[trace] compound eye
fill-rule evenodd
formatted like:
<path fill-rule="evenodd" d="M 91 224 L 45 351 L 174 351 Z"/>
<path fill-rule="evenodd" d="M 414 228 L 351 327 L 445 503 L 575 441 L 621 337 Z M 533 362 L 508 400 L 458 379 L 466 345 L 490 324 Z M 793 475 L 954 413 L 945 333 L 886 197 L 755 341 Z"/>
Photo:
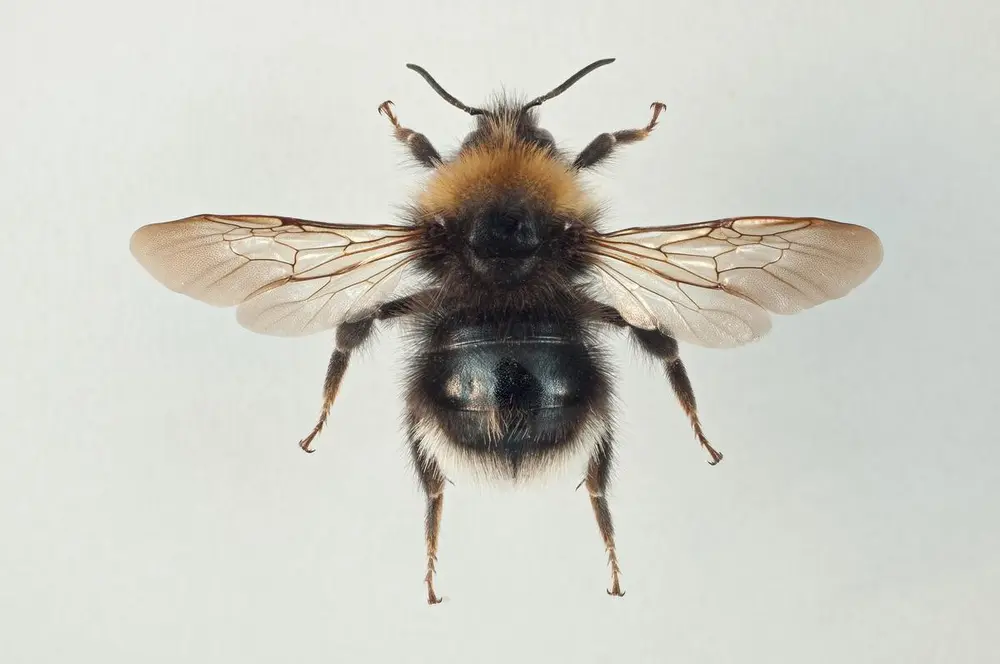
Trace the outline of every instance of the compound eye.
<path fill-rule="evenodd" d="M 535 130 L 536 136 L 536 142 L 546 147 L 554 147 L 555 143 L 553 135 L 547 130 L 539 128 Z"/>
<path fill-rule="evenodd" d="M 471 147 L 476 144 L 481 142 L 484 136 L 484 132 L 480 129 L 476 129 L 467 134 L 462 141 L 461 146 L 462 149 Z"/>

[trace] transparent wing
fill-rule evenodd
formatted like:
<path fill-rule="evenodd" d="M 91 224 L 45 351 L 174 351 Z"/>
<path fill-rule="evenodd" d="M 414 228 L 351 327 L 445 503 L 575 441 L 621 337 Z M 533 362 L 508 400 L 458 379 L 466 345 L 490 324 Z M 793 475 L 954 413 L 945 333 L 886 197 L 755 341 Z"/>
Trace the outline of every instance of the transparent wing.
<path fill-rule="evenodd" d="M 869 277 L 882 261 L 882 246 L 876 234 L 864 227 L 815 218 L 749 217 L 726 219 L 682 226 L 635 228 L 591 236 L 590 248 L 599 278 L 594 286 L 594 296 L 614 308 L 632 325 L 645 329 L 661 329 L 678 339 L 705 346 L 720 347 L 738 346 L 760 338 L 770 330 L 770 313 L 791 314 L 845 295 Z"/>
<path fill-rule="evenodd" d="M 401 284 L 416 281 L 403 279 L 403 273 L 418 254 L 415 229 L 392 225 L 373 226 L 334 224 L 279 217 L 200 215 L 178 220 L 144 226 L 134 233 L 129 246 L 137 261 L 155 278 L 172 290 L 218 307 L 238 306 L 237 319 L 242 325 L 255 332 L 280 336 L 307 335 L 366 315 L 399 291 Z"/>

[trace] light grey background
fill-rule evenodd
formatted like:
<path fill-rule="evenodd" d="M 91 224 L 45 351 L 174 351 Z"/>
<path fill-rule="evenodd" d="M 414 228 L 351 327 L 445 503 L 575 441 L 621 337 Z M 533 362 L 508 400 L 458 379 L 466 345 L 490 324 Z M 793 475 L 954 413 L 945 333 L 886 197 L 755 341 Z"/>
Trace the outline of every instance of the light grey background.
<path fill-rule="evenodd" d="M 996 351 L 997 162 L 1000 157 L 1000 11 L 996 2 L 386 2 L 364 6 L 326 2 L 8 2 L 0 6 L 0 187 L 3 302 L 0 443 L 0 658 L 5 662 L 422 662 L 986 662 L 995 649 L 1000 598 Z M 511 493 L 462 485 L 448 488 L 437 586 L 448 600 L 434 609 L 423 604 L 423 502 L 409 471 L 399 429 L 400 404 L 394 371 L 403 352 L 393 331 L 352 367 L 315 456 L 295 447 L 317 413 L 330 336 L 285 340 L 250 334 L 227 312 L 172 294 L 145 274 L 128 253 L 128 235 L 140 225 L 200 213 L 274 213 L 329 221 L 384 222 L 419 184 L 375 106 L 391 97 L 403 121 L 450 149 L 469 127 L 469 118 L 443 103 L 404 63 L 424 64 L 456 95 L 474 105 L 499 86 L 539 95 L 594 58 L 620 58 L 542 109 L 543 124 L 576 149 L 602 131 L 639 126 L 657 98 L 670 105 L 656 134 L 590 180 L 613 207 L 610 225 L 681 223 L 744 214 L 818 215 L 868 225 L 882 236 L 887 257 L 874 277 L 846 299 L 778 321 L 763 342 L 730 352 L 684 348 L 708 433 L 727 459 L 710 469 L 661 373 L 613 342 L 622 364 L 622 446 L 613 499 L 627 598 L 609 599 L 606 562 L 586 497 L 564 482 Z"/>

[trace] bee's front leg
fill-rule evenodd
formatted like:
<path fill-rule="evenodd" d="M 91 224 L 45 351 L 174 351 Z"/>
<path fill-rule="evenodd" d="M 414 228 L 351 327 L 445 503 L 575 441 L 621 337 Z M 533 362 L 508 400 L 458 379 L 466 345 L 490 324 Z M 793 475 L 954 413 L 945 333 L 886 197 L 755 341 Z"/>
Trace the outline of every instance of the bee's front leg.
<path fill-rule="evenodd" d="M 658 118 L 662 111 L 666 108 L 665 104 L 655 101 L 651 106 L 653 113 L 651 120 L 644 128 L 623 130 L 610 133 L 603 133 L 591 141 L 579 154 L 574 160 L 573 165 L 575 169 L 582 170 L 594 167 L 609 158 L 618 145 L 634 143 L 643 140 L 648 137 L 657 124 Z"/>
<path fill-rule="evenodd" d="M 394 137 L 406 146 L 412 157 L 421 165 L 428 168 L 436 168 L 442 164 L 442 158 L 426 136 L 413 130 L 400 125 L 397 117 L 392 109 L 393 102 L 387 100 L 378 107 L 379 114 L 385 114 L 394 128 Z"/>

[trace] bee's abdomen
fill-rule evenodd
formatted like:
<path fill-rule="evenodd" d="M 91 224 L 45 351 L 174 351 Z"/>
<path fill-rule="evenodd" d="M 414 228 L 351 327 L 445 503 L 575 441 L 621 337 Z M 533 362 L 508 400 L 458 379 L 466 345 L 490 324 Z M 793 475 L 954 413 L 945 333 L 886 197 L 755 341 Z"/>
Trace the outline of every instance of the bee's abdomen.
<path fill-rule="evenodd" d="M 487 475 L 513 477 L 537 471 L 556 458 L 589 457 L 598 442 L 593 424 L 607 415 L 610 397 L 609 375 L 600 350 L 587 340 L 575 321 L 560 321 L 543 323 L 506 320 L 467 325 L 452 318 L 429 334 L 429 343 L 414 358 L 410 398 L 421 453 L 435 458 L 446 473 L 470 461 Z"/>
<path fill-rule="evenodd" d="M 599 377 L 591 354 L 583 343 L 570 337 L 551 334 L 518 338 L 492 338 L 462 329 L 457 340 L 432 350 L 428 355 L 422 382 L 425 393 L 438 408 L 459 411 L 535 411 L 578 407 L 586 403 Z"/>

